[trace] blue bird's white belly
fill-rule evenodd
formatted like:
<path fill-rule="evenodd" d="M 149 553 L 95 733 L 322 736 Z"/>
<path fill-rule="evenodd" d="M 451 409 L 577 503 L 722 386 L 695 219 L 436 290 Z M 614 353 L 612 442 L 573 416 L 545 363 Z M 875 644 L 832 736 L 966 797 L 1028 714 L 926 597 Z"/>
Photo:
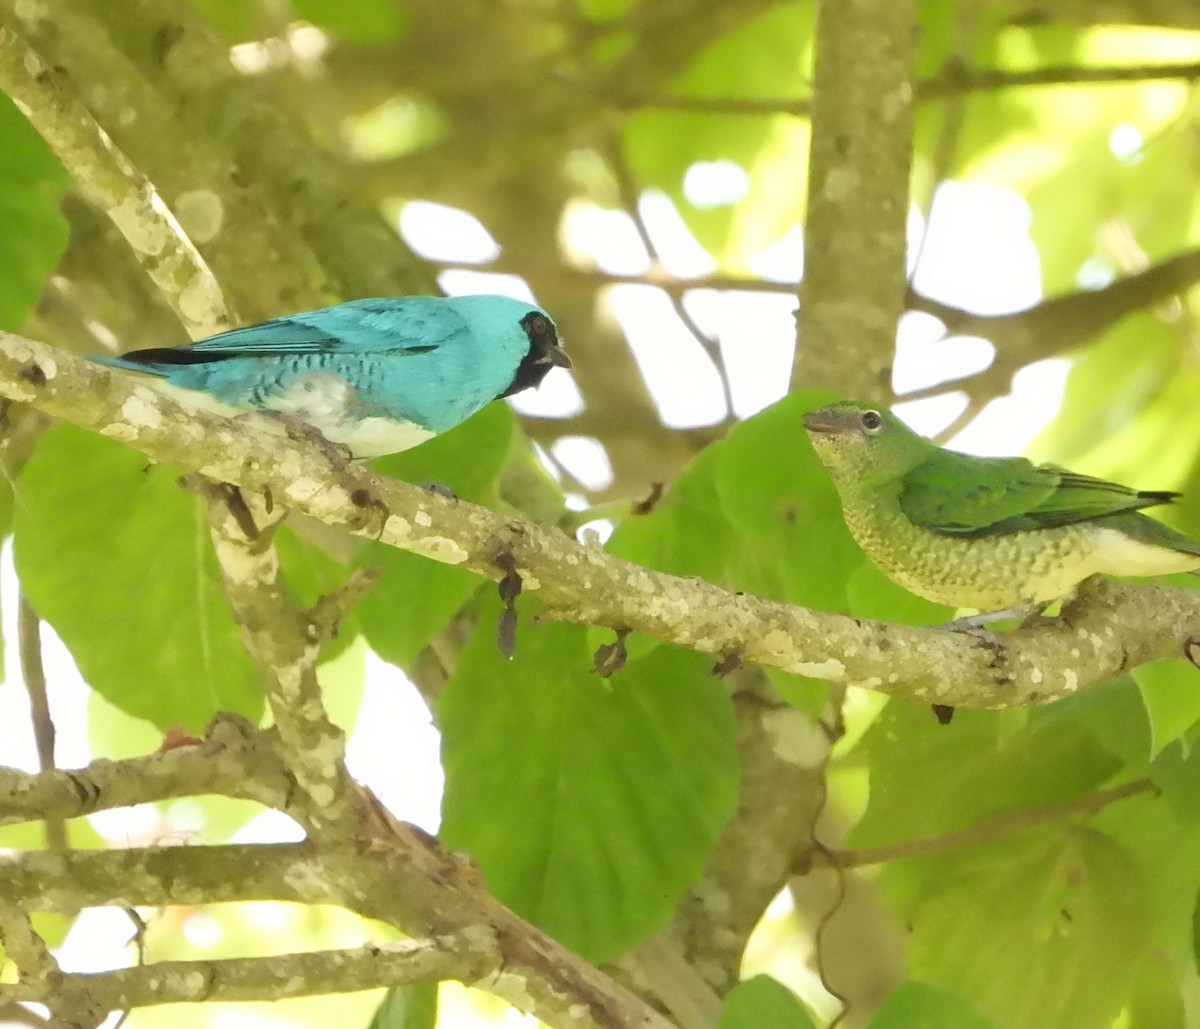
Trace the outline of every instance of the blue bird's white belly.
<path fill-rule="evenodd" d="M 255 404 L 259 409 L 292 417 L 317 429 L 331 442 L 348 447 L 355 457 L 374 457 L 409 449 L 437 434 L 411 421 L 362 413 L 357 392 L 344 378 L 334 373 L 317 372 L 292 379 L 283 391 L 263 395 Z"/>
<path fill-rule="evenodd" d="M 243 416 L 249 411 L 280 414 L 313 427 L 332 443 L 347 447 L 355 458 L 370 458 L 398 452 L 414 447 L 436 435 L 434 431 L 408 420 L 363 414 L 357 406 L 357 393 L 341 376 L 331 373 L 315 373 L 293 379 L 284 390 L 267 392 L 241 403 L 229 403 L 203 391 L 180 386 L 161 380 L 156 381 L 155 387 L 171 394 L 186 405 L 227 417 Z"/>

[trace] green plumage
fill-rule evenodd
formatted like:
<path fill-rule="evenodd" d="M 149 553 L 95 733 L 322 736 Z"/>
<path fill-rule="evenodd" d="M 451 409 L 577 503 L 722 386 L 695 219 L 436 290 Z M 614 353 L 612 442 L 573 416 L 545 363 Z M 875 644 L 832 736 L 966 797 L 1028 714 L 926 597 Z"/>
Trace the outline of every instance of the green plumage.
<path fill-rule="evenodd" d="M 804 421 L 814 448 L 838 487 L 848 527 L 859 544 L 885 573 L 912 591 L 936 602 L 986 611 L 1044 603 L 1069 593 L 1081 580 L 1093 574 L 1156 575 L 1200 569 L 1200 544 L 1139 512 L 1141 508 L 1170 502 L 1177 494 L 1161 491 L 1140 491 L 1050 465 L 1036 465 L 1023 458 L 983 458 L 945 450 L 912 432 L 893 414 L 848 401 L 806 415 Z"/>

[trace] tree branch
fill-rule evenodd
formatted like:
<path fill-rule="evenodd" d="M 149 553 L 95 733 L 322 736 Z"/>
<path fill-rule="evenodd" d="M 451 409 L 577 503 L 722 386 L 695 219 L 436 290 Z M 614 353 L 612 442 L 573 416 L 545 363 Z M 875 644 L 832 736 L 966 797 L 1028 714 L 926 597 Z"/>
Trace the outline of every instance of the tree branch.
<path fill-rule="evenodd" d="M 282 580 L 278 555 L 272 541 L 274 529 L 287 512 L 276 508 L 272 514 L 261 496 L 249 495 L 195 475 L 188 480 L 189 486 L 205 498 L 210 528 L 224 586 L 245 647 L 257 669 L 277 728 L 282 757 L 307 799 L 303 824 L 312 831 L 350 837 L 356 834 L 358 816 L 349 803 L 357 790 L 345 765 L 345 734 L 327 718 L 315 667 L 326 638 L 293 603 Z"/>
<path fill-rule="evenodd" d="M 161 750 L 146 756 L 118 761 L 97 758 L 85 768 L 73 770 L 53 769 L 31 774 L 0 766 L 0 824 L 10 824 L 44 818 L 69 819 L 100 811 L 171 798 L 210 794 L 253 800 L 300 819 L 304 812 L 292 802 L 293 781 L 276 750 L 276 731 L 260 731 L 239 716 L 224 713 L 213 719 L 202 741 Z"/>
<path fill-rule="evenodd" d="M 1061 821 L 1071 816 L 1095 814 L 1111 804 L 1138 795 L 1158 792 L 1158 786 L 1149 778 L 1142 778 L 1105 790 L 1101 790 L 1064 802 L 998 815 L 961 830 L 926 839 L 910 840 L 862 849 L 815 851 L 800 872 L 822 867 L 849 869 L 926 856 L 954 848 L 967 847 L 989 843 L 1021 830 L 1045 823 Z"/>
<path fill-rule="evenodd" d="M 235 324 L 214 276 L 192 242 L 146 178 L 120 152 L 78 98 L 65 71 L 50 66 L 13 31 L 0 27 L 0 89 L 11 95 L 75 179 L 86 198 L 113 220 L 163 297 L 172 305 L 193 338 L 211 335 Z"/>
<path fill-rule="evenodd" d="M 21 675 L 30 699 L 31 715 L 39 768 L 43 772 L 55 769 L 55 727 L 49 706 L 45 673 L 42 656 L 41 622 L 22 590 L 18 598 L 18 644 Z M 68 838 L 63 818 L 48 813 L 45 817 L 45 839 L 48 850 L 60 852 L 68 848 Z"/>
<path fill-rule="evenodd" d="M 901 395 L 907 401 L 969 387 L 977 399 L 989 399 L 1006 391 L 1014 374 L 1029 363 L 1068 352 L 1101 336 L 1127 315 L 1151 306 L 1192 286 L 1200 279 L 1200 250 L 1190 250 L 1170 257 L 1138 273 L 1119 278 L 1097 290 L 1080 290 L 1050 297 L 1029 308 L 1003 315 L 978 315 L 910 292 L 910 307 L 938 317 L 951 335 L 984 337 L 992 342 L 997 352 L 994 362 L 983 371 L 969 377 L 928 387 Z"/>
<path fill-rule="evenodd" d="M 967 93 L 1013 88 L 1122 84 L 1170 80 L 1189 82 L 1200 79 L 1200 64 L 1192 62 L 1157 64 L 1084 67 L 1067 65 L 1018 70 L 991 68 L 968 68 L 961 64 L 950 64 L 940 75 L 915 82 L 915 98 L 920 102 L 958 97 Z M 812 109 L 812 98 L 687 96 L 677 95 L 638 98 L 627 95 L 617 101 L 622 108 L 649 108 L 702 113 L 770 117 L 781 115 L 808 117 Z"/>
<path fill-rule="evenodd" d="M 1200 594 L 1188 590 L 1093 583 L 1055 619 L 1047 619 L 1005 635 L 992 647 L 960 632 L 865 621 L 731 592 L 701 580 L 667 575 L 615 558 L 594 545 L 581 545 L 557 532 L 407 484 L 370 476 L 371 496 L 390 513 L 381 531 L 378 509 L 361 507 L 320 449 L 281 436 L 271 420 L 246 416 L 231 420 L 190 408 L 176 398 L 153 390 L 136 376 L 117 373 L 38 342 L 0 332 L 0 393 L 132 446 L 162 463 L 195 468 L 212 478 L 272 496 L 278 502 L 331 524 L 493 579 L 501 575 L 494 557 L 511 552 L 526 592 L 544 605 L 546 617 L 584 624 L 624 627 L 715 656 L 736 653 L 755 663 L 929 703 L 969 707 L 1006 707 L 1046 703 L 1102 684 L 1143 662 L 1178 654 L 1183 638 L 1200 634 Z"/>
<path fill-rule="evenodd" d="M 916 58 L 918 30 L 915 0 L 861 0 L 855 3 L 824 0 L 819 4 L 815 46 L 811 144 L 797 349 L 791 377 L 792 388 L 831 388 L 850 396 L 878 399 L 887 393 L 897 322 L 904 309 L 909 183 L 912 155 L 913 103 L 912 72 Z"/>
<path fill-rule="evenodd" d="M 0 1003 L 53 1001 L 64 993 L 87 997 L 98 1010 L 111 1011 L 169 1003 L 256 1001 L 358 991 L 386 986 L 451 979 L 471 983 L 494 971 L 499 958 L 498 951 L 482 947 L 480 933 L 468 932 L 350 949 L 296 953 L 264 958 L 159 962 L 97 973 L 61 973 L 55 978 L 31 979 L 15 984 L 0 984 Z"/>
<path fill-rule="evenodd" d="M 371 840 L 364 848 L 349 841 L 274 845 L 193 846 L 102 851 L 73 851 L 59 856 L 40 851 L 0 855 L 0 878 L 7 894 L 31 909 L 110 905 L 154 906 L 256 900 L 284 900 L 342 905 L 366 917 L 383 920 L 417 936 L 458 937 L 461 953 L 475 977 L 468 984 L 493 993 L 559 1029 L 671 1029 L 668 1022 L 604 974 L 504 908 L 480 887 L 477 876 L 426 833 L 396 824 L 397 832 Z M 339 979 L 329 985 L 341 993 L 345 980 Z"/>

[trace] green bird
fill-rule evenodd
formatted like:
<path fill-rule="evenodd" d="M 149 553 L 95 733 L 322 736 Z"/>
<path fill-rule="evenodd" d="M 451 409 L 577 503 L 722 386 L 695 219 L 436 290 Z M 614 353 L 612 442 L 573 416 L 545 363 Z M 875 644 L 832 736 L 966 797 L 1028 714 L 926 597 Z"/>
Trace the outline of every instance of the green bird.
<path fill-rule="evenodd" d="M 858 544 L 884 573 L 912 592 L 941 604 L 984 611 L 1033 611 L 1069 593 L 1091 575 L 1152 576 L 1200 569 L 1200 544 L 1141 513 L 1137 509 L 1170 502 L 1179 494 L 1163 491 L 1140 491 L 1050 465 L 1037 465 L 1023 458 L 983 458 L 943 449 L 909 429 L 893 414 L 860 402 L 842 402 L 805 415 L 803 421 L 814 448 L 838 489 L 847 526 Z"/>

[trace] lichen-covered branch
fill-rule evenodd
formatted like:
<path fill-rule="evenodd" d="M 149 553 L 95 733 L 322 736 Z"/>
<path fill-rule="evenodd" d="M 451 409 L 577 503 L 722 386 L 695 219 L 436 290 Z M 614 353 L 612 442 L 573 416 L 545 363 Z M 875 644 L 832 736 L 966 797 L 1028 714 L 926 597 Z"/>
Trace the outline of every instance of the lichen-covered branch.
<path fill-rule="evenodd" d="M 427 835 L 403 826 L 406 830 L 359 847 L 354 841 L 293 844 L 170 847 L 103 851 L 31 852 L 0 855 L 0 880 L 5 898 L 15 898 L 28 910 L 116 904 L 142 906 L 257 900 L 281 900 L 336 904 L 400 927 L 414 936 L 458 938 L 460 956 L 470 970 L 470 984 L 493 993 L 559 1029 L 671 1029 L 668 1022 L 611 979 L 499 904 L 478 885 L 478 877 Z M 346 979 L 327 981 L 325 992 L 343 992 Z M 204 999 L 193 994 L 179 999 Z"/>
<path fill-rule="evenodd" d="M 624 627 L 714 656 L 736 654 L 754 663 L 925 702 L 968 707 L 1010 707 L 1044 703 L 1099 686 L 1141 663 L 1179 654 L 1184 637 L 1200 634 L 1200 592 L 1159 587 L 1092 583 L 1062 614 L 986 643 L 963 632 L 864 621 L 731 592 L 701 580 L 663 574 L 616 558 L 597 545 L 580 545 L 560 532 L 363 471 L 371 496 L 366 506 L 317 446 L 285 438 L 269 420 L 249 417 L 230 420 L 195 410 L 128 375 L 117 373 L 38 342 L 0 332 L 0 393 L 132 446 L 158 461 L 197 470 L 214 479 L 272 496 L 277 503 L 432 559 L 498 578 L 497 554 L 511 553 L 526 595 L 538 599 L 548 617 L 586 624 Z M 380 507 L 390 513 L 380 530 Z"/>
<path fill-rule="evenodd" d="M 264 958 L 160 962 L 98 973 L 68 973 L 52 978 L 0 985 L 0 1004 L 19 1002 L 53 1002 L 64 993 L 86 996 L 97 1008 L 106 1012 L 168 1003 L 256 1001 L 357 991 L 380 987 L 452 979 L 471 983 L 494 969 L 499 953 L 481 948 L 479 933 L 466 932 L 439 937 L 409 940 L 352 949 L 296 953 Z"/>
<path fill-rule="evenodd" d="M 227 595 L 245 647 L 256 666 L 277 728 L 281 756 L 306 796 L 304 824 L 312 830 L 352 836 L 358 819 L 350 803 L 355 787 L 345 765 L 345 733 L 328 719 L 315 670 L 325 635 L 315 631 L 309 619 L 292 601 L 282 579 L 278 555 L 272 542 L 273 530 L 286 513 L 277 508 L 269 513 L 261 495 L 243 495 L 238 489 L 193 477 L 187 482 L 205 498 L 212 538 Z"/>
<path fill-rule="evenodd" d="M 173 215 L 158 196 L 152 184 L 119 151 L 78 97 L 66 72 L 49 64 L 11 29 L 0 27 L 0 88 L 11 96 L 71 173 L 85 197 L 113 220 L 152 280 L 194 338 L 203 337 L 233 326 L 233 319 L 212 272 Z"/>
<path fill-rule="evenodd" d="M 345 164 L 315 146 L 306 128 L 290 119 L 281 103 L 233 67 L 227 43 L 191 4 L 167 0 L 118 0 L 97 6 L 83 2 L 106 27 L 110 37 L 161 95 L 177 97 L 187 131 L 203 131 L 231 153 L 245 179 L 253 181 L 268 199 L 272 213 L 312 251 L 332 291 L 340 297 L 436 292 L 434 277 L 372 206 L 362 202 L 346 185 L 352 178 Z M 191 112 L 203 112 L 202 120 Z"/>
<path fill-rule="evenodd" d="M 204 738 L 141 757 L 118 761 L 101 758 L 78 770 L 51 769 L 34 774 L 0 766 L 0 825 L 46 818 L 71 819 L 110 809 L 177 797 L 213 794 L 253 800 L 299 818 L 303 812 L 292 804 L 293 782 L 277 753 L 275 730 L 261 731 L 237 715 L 223 714 L 213 719 Z"/>

